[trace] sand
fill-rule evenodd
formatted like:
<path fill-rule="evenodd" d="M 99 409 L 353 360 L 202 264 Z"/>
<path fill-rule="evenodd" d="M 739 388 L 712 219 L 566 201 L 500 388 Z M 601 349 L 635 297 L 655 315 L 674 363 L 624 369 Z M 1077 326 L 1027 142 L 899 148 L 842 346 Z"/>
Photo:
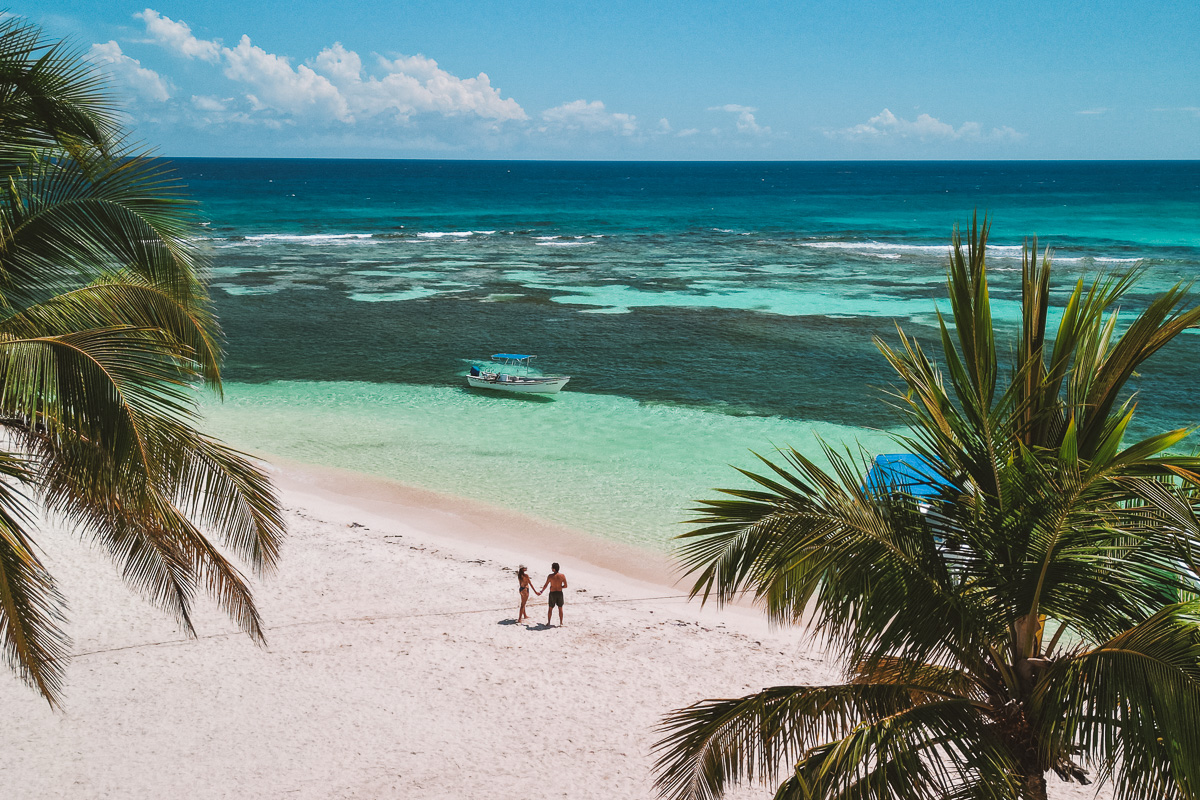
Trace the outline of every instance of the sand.
<path fill-rule="evenodd" d="M 270 637 L 266 647 L 256 647 L 207 606 L 197 617 L 199 639 L 185 639 L 173 622 L 129 593 L 105 559 L 65 535 L 43 537 L 49 564 L 71 602 L 70 629 L 76 643 L 62 712 L 55 712 L 14 678 L 0 677 L 0 699 L 7 721 L 0 729 L 0 780 L 5 798 L 490 798 L 650 798 L 655 726 L 664 713 L 703 698 L 738 696 L 770 685 L 836 681 L 840 673 L 818 645 L 798 630 L 770 630 L 754 608 L 702 609 L 673 584 L 667 558 L 594 540 L 512 512 L 345 473 L 288 465 L 277 469 L 291 532 L 279 572 L 255 585 Z M 552 559 L 560 561 L 568 579 L 566 627 L 546 627 L 544 598 L 531 598 L 532 624 L 516 624 L 515 565 L 526 562 L 540 587 Z M 1064 787 L 1051 777 L 1056 797 L 1090 797 L 1092 792 Z M 762 785 L 739 788 L 730 798 L 772 796 Z"/>

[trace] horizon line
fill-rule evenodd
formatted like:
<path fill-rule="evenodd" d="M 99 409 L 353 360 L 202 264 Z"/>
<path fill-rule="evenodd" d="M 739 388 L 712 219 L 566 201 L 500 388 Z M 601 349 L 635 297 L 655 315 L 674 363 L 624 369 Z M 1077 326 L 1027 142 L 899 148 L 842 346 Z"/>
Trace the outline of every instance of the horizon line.
<path fill-rule="evenodd" d="M 962 159 L 958 158 L 930 159 L 593 159 L 571 158 L 505 158 L 437 157 L 353 156 L 252 156 L 230 155 L 174 155 L 151 153 L 145 157 L 180 160 L 196 159 L 299 161 L 403 161 L 448 162 L 523 163 L 639 164 L 816 164 L 820 163 L 841 164 L 916 164 L 983 163 L 1153 163 L 1200 164 L 1200 158 L 1042 158 L 1020 159 Z"/>

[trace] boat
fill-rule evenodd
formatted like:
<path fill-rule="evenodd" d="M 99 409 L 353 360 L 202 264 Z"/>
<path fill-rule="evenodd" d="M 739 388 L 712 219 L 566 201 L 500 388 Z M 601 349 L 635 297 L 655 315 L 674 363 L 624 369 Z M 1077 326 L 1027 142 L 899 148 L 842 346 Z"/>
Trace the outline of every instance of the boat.
<path fill-rule="evenodd" d="M 551 394 L 559 392 L 570 379 L 570 376 L 551 376 L 530 374 L 532 355 L 502 353 L 492 355 L 491 360 L 501 366 L 490 365 L 482 367 L 473 364 L 467 376 L 468 386 L 479 389 L 485 389 L 522 394 Z"/>

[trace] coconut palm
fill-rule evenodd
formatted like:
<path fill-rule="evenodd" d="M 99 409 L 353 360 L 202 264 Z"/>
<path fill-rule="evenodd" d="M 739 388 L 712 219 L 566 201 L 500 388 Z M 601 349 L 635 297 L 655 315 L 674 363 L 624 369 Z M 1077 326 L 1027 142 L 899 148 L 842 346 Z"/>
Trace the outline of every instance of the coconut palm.
<path fill-rule="evenodd" d="M 937 499 L 923 503 L 904 491 L 865 487 L 864 458 L 826 448 L 829 470 L 789 449 L 748 477 L 758 486 L 702 503 L 699 529 L 683 536 L 682 560 L 696 580 L 691 594 L 724 603 L 748 591 L 777 622 L 809 624 L 844 661 L 844 683 L 780 686 L 741 698 L 703 701 L 665 717 L 657 784 L 667 798 L 716 798 L 731 782 L 755 778 L 779 784 L 776 798 L 1045 798 L 1049 771 L 1070 782 L 1111 781 L 1119 798 L 1200 798 L 1200 608 L 1198 588 L 1200 458 L 1170 454 L 1189 432 L 1185 428 L 1125 442 L 1135 408 L 1124 387 L 1139 365 L 1200 318 L 1180 285 L 1156 298 L 1126 326 L 1118 326 L 1116 309 L 1137 275 L 1101 277 L 1067 292 L 1056 332 L 1049 338 L 1051 259 L 1027 247 L 1023 265 L 1022 316 L 1010 373 L 1002 375 L 986 277 L 987 221 L 972 224 L 966 244 L 955 230 L 948 272 L 951 322 L 940 319 L 939 365 L 902 330 L 898 347 L 876 342 L 903 384 L 890 398 L 906 419 L 901 444 L 937 471 Z"/>
<path fill-rule="evenodd" d="M 220 336 L 203 278 L 204 262 L 195 242 L 195 211 L 169 173 L 144 151 L 129 146 L 115 116 L 116 102 L 91 66 L 26 22 L 10 17 L 0 21 L 0 503 L 0 646 L 11 669 L 54 705 L 59 701 L 70 643 L 63 629 L 65 602 L 38 555 L 39 522 L 46 518 L 84 535 L 114 559 L 126 581 L 152 603 L 173 613 L 185 631 L 192 634 L 191 609 L 197 592 L 208 592 L 247 634 L 261 640 L 263 630 L 246 578 L 230 558 L 244 559 L 257 572 L 275 564 L 284 528 L 274 489 L 260 468 L 241 454 L 197 431 L 197 399 L 202 388 L 220 390 Z"/>

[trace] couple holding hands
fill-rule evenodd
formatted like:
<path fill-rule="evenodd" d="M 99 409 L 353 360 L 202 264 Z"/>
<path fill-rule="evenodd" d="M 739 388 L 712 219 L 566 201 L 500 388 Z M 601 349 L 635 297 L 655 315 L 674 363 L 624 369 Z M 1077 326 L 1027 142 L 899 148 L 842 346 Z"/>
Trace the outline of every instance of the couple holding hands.
<path fill-rule="evenodd" d="M 558 606 L 559 616 L 559 626 L 563 627 L 563 616 L 564 596 L 563 591 L 567 586 L 566 578 L 560 570 L 559 564 L 556 562 L 551 565 L 552 571 L 547 577 L 546 581 L 541 590 L 533 589 L 533 581 L 528 575 L 526 566 L 520 564 L 517 575 L 519 582 L 520 605 L 518 623 L 529 619 L 526 609 L 526 605 L 531 588 L 539 597 L 548 587 L 550 588 L 547 621 L 546 626 L 550 625 L 554 608 Z"/>

